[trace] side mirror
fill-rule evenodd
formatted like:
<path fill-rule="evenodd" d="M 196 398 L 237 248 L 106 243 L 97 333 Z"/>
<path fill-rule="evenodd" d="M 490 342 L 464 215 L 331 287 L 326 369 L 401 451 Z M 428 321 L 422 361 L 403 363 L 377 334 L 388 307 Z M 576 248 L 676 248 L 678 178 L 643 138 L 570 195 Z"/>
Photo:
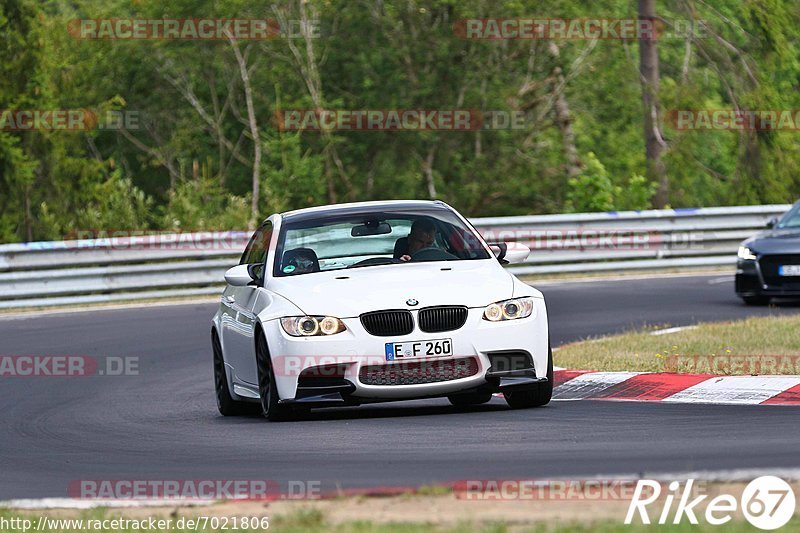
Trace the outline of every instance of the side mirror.
<path fill-rule="evenodd" d="M 526 261 L 531 251 L 529 247 L 523 244 L 515 242 L 507 243 L 507 252 L 505 258 L 506 261 L 511 264 L 515 264 L 522 263 Z"/>
<path fill-rule="evenodd" d="M 523 263 L 528 257 L 530 253 L 530 248 L 523 244 L 516 242 L 512 242 L 508 243 L 490 243 L 489 246 L 495 256 L 501 264 L 510 264 Z"/>
<path fill-rule="evenodd" d="M 251 284 L 255 279 L 251 273 L 251 265 L 238 265 L 228 270 L 225 274 L 225 281 L 232 286 L 242 287 Z"/>
<path fill-rule="evenodd" d="M 773 217 L 769 219 L 766 225 L 766 228 L 770 229 L 774 228 L 777 225 L 778 219 L 777 217 Z"/>

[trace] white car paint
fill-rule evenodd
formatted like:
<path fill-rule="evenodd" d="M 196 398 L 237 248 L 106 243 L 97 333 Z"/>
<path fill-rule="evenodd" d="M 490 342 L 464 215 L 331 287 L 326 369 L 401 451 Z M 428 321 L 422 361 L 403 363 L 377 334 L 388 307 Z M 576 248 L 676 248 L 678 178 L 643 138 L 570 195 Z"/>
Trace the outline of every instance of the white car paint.
<path fill-rule="evenodd" d="M 220 337 L 230 393 L 234 400 L 247 401 L 258 397 L 255 340 L 256 330 L 261 329 L 266 338 L 275 372 L 275 380 L 281 402 L 296 401 L 299 373 L 304 369 L 333 362 L 347 366 L 345 377 L 354 387 L 351 398 L 357 401 L 394 400 L 448 395 L 486 385 L 490 352 L 521 350 L 530 353 L 535 369 L 535 381 L 547 381 L 549 341 L 546 305 L 542 293 L 522 282 L 503 268 L 483 239 L 475 233 L 492 258 L 454 261 L 436 261 L 397 265 L 381 265 L 281 277 L 273 276 L 273 265 L 276 260 L 276 243 L 285 213 L 272 215 L 268 220 L 274 225 L 268 250 L 263 286 L 242 285 L 245 272 L 241 266 L 232 268 L 225 277 L 229 283 L 222 295 L 220 307 L 213 319 L 213 326 Z M 453 339 L 454 358 L 470 355 L 479 361 L 479 371 L 474 376 L 442 382 L 407 385 L 367 385 L 358 379 L 362 365 L 395 364 L 384 359 L 386 342 L 421 341 L 443 338 Z M 439 305 L 456 305 L 469 307 L 467 322 L 457 330 L 434 333 L 423 332 L 416 327 L 411 334 L 389 338 L 369 335 L 358 316 L 365 312 L 394 309 L 409 309 L 416 322 L 419 309 Z M 332 316 L 342 319 L 347 330 L 331 336 L 292 337 L 280 326 L 280 318 L 305 315 Z M 534 311 L 530 317 L 491 323 L 483 318 L 484 307 L 495 302 L 521 297 L 533 297 Z M 364 206 L 386 209 L 421 203 L 397 201 L 344 204 L 291 212 L 300 213 Z M 515 258 L 522 261 L 527 255 L 515 247 Z M 409 299 L 419 300 L 416 306 L 407 305 Z M 415 360 L 429 361 L 434 359 L 423 357 Z M 456 212 L 439 201 L 438 205 Z M 467 220 L 458 215 L 470 229 Z"/>

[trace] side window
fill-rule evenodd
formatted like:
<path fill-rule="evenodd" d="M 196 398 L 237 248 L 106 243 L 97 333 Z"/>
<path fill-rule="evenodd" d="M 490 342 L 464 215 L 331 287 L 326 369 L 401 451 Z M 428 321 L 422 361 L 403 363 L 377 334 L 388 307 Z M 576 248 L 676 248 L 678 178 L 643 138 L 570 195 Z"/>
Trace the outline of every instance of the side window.
<path fill-rule="evenodd" d="M 272 236 L 273 227 L 271 222 L 268 221 L 256 230 L 249 242 L 243 254 L 239 264 L 260 264 L 264 263 Z"/>

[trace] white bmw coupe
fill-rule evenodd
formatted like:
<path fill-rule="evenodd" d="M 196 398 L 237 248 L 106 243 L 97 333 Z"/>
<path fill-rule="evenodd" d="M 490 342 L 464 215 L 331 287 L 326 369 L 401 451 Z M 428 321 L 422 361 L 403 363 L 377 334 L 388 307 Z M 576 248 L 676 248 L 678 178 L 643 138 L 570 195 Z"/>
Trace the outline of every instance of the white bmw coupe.
<path fill-rule="evenodd" d="M 501 392 L 511 408 L 541 407 L 550 401 L 553 388 L 553 369 L 544 296 L 502 268 L 503 263 L 524 261 L 530 251 L 525 245 L 487 244 L 473 226 L 451 207 L 440 201 L 386 201 L 345 204 L 303 209 L 270 216 L 253 234 L 239 264 L 225 273 L 227 283 L 212 328 L 215 387 L 219 411 L 228 416 L 260 411 L 270 420 L 288 419 L 303 409 L 396 400 L 444 397 L 458 407 L 487 403 L 495 392 Z"/>

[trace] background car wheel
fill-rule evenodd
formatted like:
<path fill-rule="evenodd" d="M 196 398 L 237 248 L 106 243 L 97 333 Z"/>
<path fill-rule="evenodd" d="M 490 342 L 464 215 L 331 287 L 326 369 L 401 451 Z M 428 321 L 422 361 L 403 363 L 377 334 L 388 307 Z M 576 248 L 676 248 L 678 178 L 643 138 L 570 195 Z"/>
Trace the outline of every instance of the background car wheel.
<path fill-rule="evenodd" d="M 215 330 L 212 330 L 212 339 L 213 361 L 215 388 L 218 410 L 224 416 L 254 415 L 259 412 L 258 405 L 253 403 L 234 400 L 231 396 L 228 385 L 220 341 Z"/>
<path fill-rule="evenodd" d="M 543 406 L 551 401 L 553 389 L 553 371 L 552 350 L 548 347 L 548 364 L 547 375 L 548 381 L 543 383 L 539 383 L 526 390 L 521 390 L 510 392 L 504 392 L 504 396 L 509 406 L 513 409 L 519 409 Z"/>
<path fill-rule="evenodd" d="M 272 365 L 265 336 L 262 330 L 256 330 L 256 353 L 258 380 L 259 390 L 262 413 L 264 417 L 271 421 L 280 421 L 290 419 L 291 411 L 287 406 L 279 404 L 279 399 Z"/>
<path fill-rule="evenodd" d="M 484 404 L 490 401 L 492 397 L 492 393 L 490 392 L 475 393 L 461 394 L 448 396 L 448 400 L 453 406 L 462 407 Z"/>
<path fill-rule="evenodd" d="M 761 306 L 768 305 L 770 301 L 770 297 L 762 296 L 747 296 L 742 298 L 746 305 L 757 306 Z"/>

